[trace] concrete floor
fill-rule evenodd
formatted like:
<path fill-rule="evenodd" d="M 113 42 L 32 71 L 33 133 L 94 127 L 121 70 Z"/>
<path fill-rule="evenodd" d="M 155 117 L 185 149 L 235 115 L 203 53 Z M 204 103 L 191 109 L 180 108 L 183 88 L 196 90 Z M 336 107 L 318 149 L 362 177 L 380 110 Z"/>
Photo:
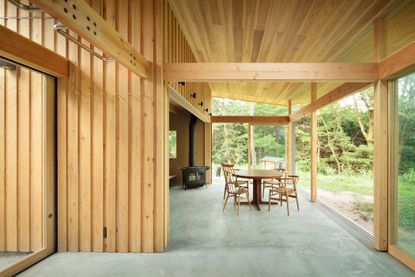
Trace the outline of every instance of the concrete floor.
<path fill-rule="evenodd" d="M 32 253 L 26 252 L 4 252 L 0 251 L 0 270 L 5 267 L 9 265 L 22 259 L 31 254 Z"/>
<path fill-rule="evenodd" d="M 223 214 L 222 209 L 222 185 L 211 185 L 208 189 L 202 188 L 184 191 L 177 188 L 171 188 L 171 242 L 164 254 L 61 253 L 55 254 L 24 272 L 20 276 L 147 276 L 238 276 L 354 276 L 415 276 L 415 274 L 388 254 L 377 252 L 364 242 L 365 238 L 357 238 L 338 225 L 314 204 L 300 198 L 300 212 L 296 212 L 294 202 L 291 216 L 287 217 L 285 207 L 274 206 L 269 214 L 264 204 L 262 211 L 250 210 L 248 206 L 242 206 L 240 217 L 236 216 L 233 206 L 229 205 Z"/>

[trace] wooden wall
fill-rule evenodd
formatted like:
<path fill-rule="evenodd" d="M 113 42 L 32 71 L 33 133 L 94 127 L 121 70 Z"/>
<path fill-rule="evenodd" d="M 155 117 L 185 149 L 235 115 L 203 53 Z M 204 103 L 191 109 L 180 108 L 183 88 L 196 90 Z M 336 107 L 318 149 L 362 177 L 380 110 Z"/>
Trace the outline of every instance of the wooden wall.
<path fill-rule="evenodd" d="M 164 47 L 164 63 L 175 62 L 196 62 L 195 57 L 178 23 L 167 1 L 165 1 L 164 4 Z M 200 111 L 207 114 L 211 113 L 211 91 L 208 83 L 186 83 L 182 85 L 176 82 L 171 82 L 172 87 L 184 97 L 189 102 L 195 106 Z M 196 99 L 190 96 L 196 91 Z M 203 106 L 198 104 L 203 101 Z M 204 110 L 208 108 L 208 113 Z"/>
<path fill-rule="evenodd" d="M 196 62 L 195 56 L 190 47 L 167 1 L 164 1 L 164 62 Z M 190 83 L 180 84 L 176 82 L 171 82 L 170 85 L 190 103 L 202 113 L 208 115 L 212 112 L 211 99 L 211 90 L 208 83 Z M 204 160 L 200 160 L 200 164 L 211 166 L 211 123 L 205 123 L 203 144 L 201 144 L 202 140 L 199 140 L 198 148 L 204 146 L 204 150 L 198 150 L 204 152 L 203 155 L 198 155 L 198 157 L 204 157 Z M 212 183 L 212 171 L 208 170 L 206 178 L 208 183 Z M 181 176 L 177 171 L 176 168 L 171 168 L 169 172 L 175 172 L 174 175 Z M 197 93 L 195 98 L 190 95 Z M 175 166 L 175 162 L 169 164 Z M 176 182 L 182 180 L 176 178 Z"/>
<path fill-rule="evenodd" d="M 164 142 L 166 127 L 161 119 L 166 117 L 166 97 L 162 85 L 162 0 L 147 1 L 141 0 L 91 0 L 90 4 L 97 11 L 149 60 L 154 63 L 150 78 L 146 81 L 141 79 L 117 62 L 103 62 L 53 31 L 54 20 L 50 19 L 17 20 L 23 24 L 16 30 L 44 46 L 57 52 L 70 60 L 70 77 L 58 80 L 58 251 L 135 252 L 155 252 L 162 251 L 167 242 L 167 192 L 164 187 L 168 184 L 165 164 L 166 146 Z M 0 16 L 14 16 L 23 14 L 5 0 L 0 0 Z M 48 16 L 42 13 L 33 13 L 32 16 Z M 78 40 L 89 46 L 88 42 L 78 37 Z M 106 227 L 107 238 L 103 236 Z M 70 31 L 71 36 L 77 35 Z"/>
<path fill-rule="evenodd" d="M 44 144 L 43 130 L 44 97 L 43 88 L 44 77 L 40 73 L 18 66 L 16 70 L 10 70 L 0 69 L 0 195 L 0 251 L 15 251 L 24 252 L 40 250 L 43 246 L 43 219 L 43 195 L 44 187 L 43 164 L 44 160 L 43 153 Z M 12 28 L 17 27 L 10 24 Z"/>
<path fill-rule="evenodd" d="M 44 108 L 43 102 L 44 98 L 43 91 L 44 77 L 40 73 L 18 66 L 16 70 L 10 70 L 0 69 L 0 200 L 0 251 L 35 251 L 43 248 L 43 191 L 44 187 L 43 164 L 43 134 L 44 128 L 42 119 Z M 24 20 L 8 20 L 0 19 L 1 24 L 34 40 L 39 41 L 41 29 L 34 28 L 41 22 Z M 5 6 L 3 2 L 0 2 L 0 17 L 11 16 L 28 16 L 28 12 L 20 12 L 12 5 Z"/>

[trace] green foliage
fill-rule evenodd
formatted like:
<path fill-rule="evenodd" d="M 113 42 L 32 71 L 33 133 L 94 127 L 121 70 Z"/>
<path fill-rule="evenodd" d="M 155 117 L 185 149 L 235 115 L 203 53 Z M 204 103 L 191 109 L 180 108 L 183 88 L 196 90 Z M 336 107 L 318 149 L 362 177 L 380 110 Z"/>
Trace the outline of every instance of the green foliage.
<path fill-rule="evenodd" d="M 415 174 L 415 170 L 412 169 L 405 173 L 406 174 L 399 175 L 398 180 L 399 185 L 398 188 L 398 226 L 409 232 L 415 232 Z"/>
<path fill-rule="evenodd" d="M 247 163 L 248 157 L 248 128 L 247 124 L 213 124 L 213 142 L 212 157 L 213 163 L 219 164 L 223 162 L 228 162 L 238 164 L 242 164 Z"/>
<path fill-rule="evenodd" d="M 221 124 L 215 123 L 213 127 L 212 158 L 213 164 L 219 164 L 223 162 L 227 162 L 234 163 L 238 165 L 244 165 L 248 164 L 248 124 Z M 258 161 L 265 156 L 285 157 L 285 138 L 286 128 L 279 126 L 254 126 L 253 135 L 254 147 L 253 156 L 253 160 Z M 252 103 L 227 99 L 213 98 L 213 114 L 224 115 L 287 115 L 287 107 L 264 104 Z"/>
<path fill-rule="evenodd" d="M 175 130 L 171 130 L 170 132 L 169 130 L 169 158 L 176 158 L 177 153 L 176 148 L 177 150 L 177 134 Z"/>
<path fill-rule="evenodd" d="M 344 192 L 349 192 L 360 195 L 373 195 L 373 179 L 371 175 L 367 174 L 358 175 L 358 174 L 352 176 L 346 175 L 336 175 L 338 174 L 327 175 L 319 173 L 317 179 L 318 177 L 318 187 L 319 189 L 335 193 Z M 299 186 L 305 189 L 309 189 L 310 185 L 310 173 L 302 171 L 296 171 L 300 178 Z"/>
<path fill-rule="evenodd" d="M 360 174 L 371 174 L 373 163 L 373 136 L 372 132 L 373 128 L 373 112 L 373 91 L 369 89 L 349 98 L 343 103 L 339 102 L 331 105 L 319 111 L 318 118 L 318 167 L 319 173 L 328 175 L 339 174 L 351 175 Z M 310 117 L 307 117 L 296 123 L 296 162 L 297 168 L 303 171 L 308 171 L 310 166 Z M 362 127 L 368 133 L 366 138 L 362 131 Z"/>

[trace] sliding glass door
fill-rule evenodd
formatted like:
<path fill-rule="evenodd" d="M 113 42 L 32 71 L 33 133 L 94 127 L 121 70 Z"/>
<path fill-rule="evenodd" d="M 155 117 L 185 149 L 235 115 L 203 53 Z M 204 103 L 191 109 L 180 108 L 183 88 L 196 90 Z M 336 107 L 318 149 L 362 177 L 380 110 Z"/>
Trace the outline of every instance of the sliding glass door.
<path fill-rule="evenodd" d="M 392 92 L 391 119 L 391 166 L 390 207 L 390 253 L 404 261 L 409 265 L 414 265 L 415 253 L 415 73 L 400 78 L 395 81 Z"/>
<path fill-rule="evenodd" d="M 31 69 L 0 58 L 0 274 L 8 276 L 13 275 L 51 253 L 55 250 L 55 167 L 55 96 L 56 90 L 54 78 Z"/>

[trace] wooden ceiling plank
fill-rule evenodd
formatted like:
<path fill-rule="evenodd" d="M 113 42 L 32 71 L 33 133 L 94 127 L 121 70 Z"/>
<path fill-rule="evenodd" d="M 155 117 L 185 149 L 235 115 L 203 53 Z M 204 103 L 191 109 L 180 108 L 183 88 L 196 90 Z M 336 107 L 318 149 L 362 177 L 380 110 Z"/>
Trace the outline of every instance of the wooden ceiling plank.
<path fill-rule="evenodd" d="M 99 48 L 141 77 L 148 78 L 150 64 L 141 53 L 140 53 L 126 40 L 87 3 L 83 0 L 71 1 L 57 0 L 53 1 L 47 0 L 33 0 L 34 3 L 78 34 L 95 46 Z"/>

